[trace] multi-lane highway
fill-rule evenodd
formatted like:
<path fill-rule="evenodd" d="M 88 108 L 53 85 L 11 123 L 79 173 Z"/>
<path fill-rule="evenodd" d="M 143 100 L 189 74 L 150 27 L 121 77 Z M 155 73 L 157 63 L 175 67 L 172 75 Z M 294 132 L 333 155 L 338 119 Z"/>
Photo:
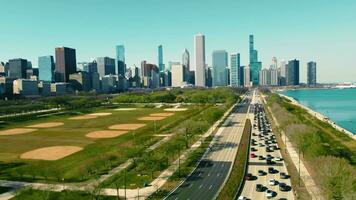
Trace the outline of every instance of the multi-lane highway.
<path fill-rule="evenodd" d="M 248 168 L 248 173 L 252 175 L 250 180 L 246 180 L 241 196 L 242 196 L 248 199 L 268 199 L 266 193 L 267 190 L 273 190 L 273 195 L 269 199 L 284 199 L 293 200 L 294 198 L 291 186 L 290 178 L 288 178 L 288 174 L 287 172 L 286 165 L 283 159 L 277 159 L 282 157 L 279 149 L 272 150 L 268 150 L 271 152 L 266 152 L 266 146 L 274 146 L 278 147 L 278 144 L 275 143 L 274 135 L 273 131 L 263 134 L 258 128 L 258 120 L 262 121 L 267 120 L 262 124 L 267 124 L 268 130 L 270 127 L 262 108 L 262 111 L 260 115 L 255 118 L 254 114 L 249 114 L 252 124 L 255 124 L 256 127 L 253 128 L 253 134 L 251 138 L 251 148 L 255 148 L 255 151 L 250 151 L 250 158 Z M 251 104 L 261 103 L 260 99 L 258 95 L 254 95 Z M 286 184 L 287 191 L 281 191 L 278 183 L 282 183 Z M 271 155 L 272 164 L 267 164 L 266 158 L 268 154 Z M 257 191 L 257 185 L 259 184 L 263 186 L 261 191 Z M 270 167 L 273 167 L 274 173 L 268 173 Z M 280 172 L 287 174 L 287 176 L 282 178 L 281 178 Z M 271 179 L 275 180 L 274 186 L 269 183 Z M 264 171 L 263 175 L 259 174 L 259 170 Z"/>
<path fill-rule="evenodd" d="M 231 169 L 234 162 L 241 138 L 248 110 L 249 110 L 251 96 L 247 96 L 244 102 L 235 109 L 220 128 L 214 137 L 211 147 L 207 150 L 202 160 L 193 172 L 180 186 L 169 195 L 166 199 L 171 200 L 208 200 L 216 198 L 226 179 Z"/>

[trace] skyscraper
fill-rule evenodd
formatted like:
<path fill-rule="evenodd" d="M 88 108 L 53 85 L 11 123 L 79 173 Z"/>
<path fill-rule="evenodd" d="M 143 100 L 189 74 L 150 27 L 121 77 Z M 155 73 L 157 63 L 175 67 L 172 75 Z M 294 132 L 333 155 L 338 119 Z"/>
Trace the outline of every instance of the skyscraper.
<path fill-rule="evenodd" d="M 165 67 L 163 61 L 163 49 L 162 45 L 159 45 L 158 48 L 158 63 L 159 71 L 161 72 L 165 70 Z"/>
<path fill-rule="evenodd" d="M 69 80 L 69 75 L 76 72 L 77 63 L 76 60 L 76 50 L 71 48 L 63 47 L 56 47 L 55 50 L 56 63 L 55 64 L 55 78 L 56 82 L 68 82 Z"/>
<path fill-rule="evenodd" d="M 116 54 L 117 70 L 117 74 L 121 75 L 121 76 L 125 77 L 126 70 L 125 55 L 125 50 L 124 45 L 117 45 L 116 48 Z"/>
<path fill-rule="evenodd" d="M 38 57 L 39 76 L 39 80 L 47 81 L 50 82 L 54 82 L 54 75 L 55 65 L 53 56 L 49 56 L 44 56 Z"/>
<path fill-rule="evenodd" d="M 215 50 L 217 51 L 213 51 L 212 55 L 213 79 L 213 86 L 227 86 L 228 80 L 227 74 L 228 60 L 228 53 L 224 50 Z"/>
<path fill-rule="evenodd" d="M 249 37 L 249 54 L 250 66 L 251 74 L 250 72 L 251 80 L 253 85 L 258 85 L 259 83 L 259 72 L 260 72 L 262 67 L 262 63 L 258 61 L 258 51 L 254 49 L 254 37 L 255 36 L 251 35 Z"/>
<path fill-rule="evenodd" d="M 250 69 L 250 65 L 249 67 L 248 65 L 244 67 L 244 87 L 250 87 L 251 85 L 250 74 L 251 70 Z"/>
<path fill-rule="evenodd" d="M 97 69 L 100 76 L 101 77 L 105 76 L 106 75 L 115 75 L 115 59 L 107 57 L 98 57 L 97 60 Z"/>
<path fill-rule="evenodd" d="M 286 74 L 287 68 L 286 70 L 287 66 L 286 63 L 283 59 L 280 63 L 280 76 L 279 85 L 284 86 L 286 85 Z"/>
<path fill-rule="evenodd" d="M 197 34 L 199 35 L 195 35 L 194 41 L 195 57 L 195 84 L 196 86 L 205 87 L 205 63 L 205 36 L 201 34 Z"/>
<path fill-rule="evenodd" d="M 190 65 L 190 57 L 189 53 L 187 49 L 184 49 L 182 56 L 182 64 L 184 68 L 184 81 L 189 82 L 190 77 L 189 79 Z"/>
<path fill-rule="evenodd" d="M 172 87 L 180 87 L 184 85 L 185 84 L 184 81 L 184 68 L 182 64 L 176 64 L 172 65 L 172 71 L 171 69 L 172 77 Z"/>
<path fill-rule="evenodd" d="M 289 61 L 286 70 L 286 85 L 299 85 L 299 60 L 294 59 L 294 60 Z"/>
<path fill-rule="evenodd" d="M 236 87 L 240 86 L 240 79 L 239 81 L 240 75 L 240 54 L 238 53 L 234 53 L 230 55 L 230 79 L 231 85 L 232 87 Z"/>
<path fill-rule="evenodd" d="M 307 63 L 307 82 L 308 86 L 315 86 L 317 82 L 316 81 L 316 73 L 317 75 L 316 68 L 316 62 L 315 62 L 312 61 Z"/>
<path fill-rule="evenodd" d="M 23 59 L 19 58 L 17 59 L 13 59 L 9 60 L 9 69 L 8 67 L 9 78 L 24 79 L 26 78 L 26 74 L 27 66 L 28 63 L 26 59 Z"/>

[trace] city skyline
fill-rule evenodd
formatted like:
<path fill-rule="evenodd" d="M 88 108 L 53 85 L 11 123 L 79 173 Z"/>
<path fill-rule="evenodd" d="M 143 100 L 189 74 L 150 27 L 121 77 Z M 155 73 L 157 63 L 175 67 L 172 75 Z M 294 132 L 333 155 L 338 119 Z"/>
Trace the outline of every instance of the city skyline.
<path fill-rule="evenodd" d="M 108 1 L 105 5 L 108 10 L 113 10 L 117 7 L 124 7 L 123 12 L 119 14 L 114 12 L 99 12 L 91 17 L 83 18 L 78 11 L 83 8 L 89 11 L 103 7 L 94 0 L 89 1 L 77 1 L 68 5 L 68 1 L 54 2 L 42 2 L 38 1 L 24 2 L 15 0 L 10 3 L 2 2 L 3 16 L 0 20 L 4 27 L 0 41 L 3 50 L 0 55 L 0 62 L 15 58 L 24 58 L 32 61 L 34 66 L 38 66 L 37 60 L 39 56 L 54 55 L 54 48 L 58 46 L 65 46 L 77 49 L 77 62 L 87 61 L 99 57 L 115 57 L 115 46 L 122 43 L 125 47 L 127 67 L 138 66 L 143 59 L 151 63 L 157 63 L 157 46 L 161 44 L 164 50 L 164 65 L 171 61 L 180 61 L 181 53 L 185 48 L 193 54 L 193 35 L 203 33 L 206 37 L 206 61 L 210 66 L 212 62 L 211 54 L 214 50 L 225 49 L 228 53 L 237 52 L 241 54 L 241 65 L 247 65 L 249 54 L 246 39 L 252 33 L 256 38 L 255 45 L 259 52 L 259 60 L 263 63 L 262 68 L 268 68 L 271 63 L 272 57 L 277 57 L 278 61 L 285 60 L 300 59 L 301 82 L 306 82 L 307 62 L 314 61 L 318 62 L 318 82 L 332 82 L 355 81 L 352 68 L 354 64 L 352 52 L 356 51 L 355 31 L 356 15 L 352 11 L 356 8 L 356 3 L 352 1 L 345 1 L 341 3 L 330 2 L 326 5 L 319 1 L 308 2 L 304 1 L 293 2 L 275 1 L 264 1 L 259 3 L 239 1 L 222 1 L 218 3 L 194 1 L 183 1 L 168 3 L 157 0 L 149 3 L 143 2 Z M 150 16 L 142 16 L 138 14 L 140 10 L 153 8 L 157 6 L 163 9 L 161 13 L 154 13 Z M 54 7 L 59 11 L 66 10 L 69 15 L 59 19 L 51 12 Z M 214 7 L 218 13 L 225 14 L 214 18 L 210 17 L 208 7 Z M 169 12 L 170 7 L 177 9 L 185 9 L 185 15 L 179 15 Z M 259 14 L 252 18 L 244 17 L 253 9 Z M 241 8 L 238 12 L 226 12 L 237 6 Z M 24 11 L 15 16 L 11 12 L 16 11 Z M 207 12 L 202 16 L 197 14 L 202 11 Z M 334 52 L 340 52 L 336 57 L 332 56 Z M 227 26 L 232 23 L 236 23 L 235 27 Z M 93 23 L 98 30 L 92 30 Z M 167 26 L 171 22 L 175 22 L 173 26 Z M 193 12 L 195 8 L 199 8 L 197 13 Z M 339 70 L 335 74 L 335 65 Z M 266 12 L 269 10 L 276 10 L 276 12 Z M 150 26 L 146 26 L 146 22 L 150 22 Z M 41 12 L 38 10 L 41 3 Z M 316 24 L 318 29 L 313 29 Z M 40 27 L 46 24 L 45 28 Z"/>

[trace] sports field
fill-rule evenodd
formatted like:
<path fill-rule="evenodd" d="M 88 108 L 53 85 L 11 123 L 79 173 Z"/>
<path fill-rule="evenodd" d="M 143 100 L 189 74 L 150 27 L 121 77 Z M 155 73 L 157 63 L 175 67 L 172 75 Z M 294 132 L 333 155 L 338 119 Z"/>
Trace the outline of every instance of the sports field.
<path fill-rule="evenodd" d="M 47 116 L 20 123 L 9 123 L 0 129 L 0 179 L 48 182 L 74 182 L 87 180 L 104 173 L 128 159 L 130 150 L 137 144 L 148 147 L 162 138 L 156 137 L 153 135 L 167 133 L 168 129 L 173 127 L 202 109 L 202 108 L 195 106 L 179 112 L 167 111 L 162 108 L 125 108 L 121 109 L 113 108 L 103 108 L 93 110 L 89 113 L 73 115 L 67 114 L 63 114 L 55 116 Z"/>

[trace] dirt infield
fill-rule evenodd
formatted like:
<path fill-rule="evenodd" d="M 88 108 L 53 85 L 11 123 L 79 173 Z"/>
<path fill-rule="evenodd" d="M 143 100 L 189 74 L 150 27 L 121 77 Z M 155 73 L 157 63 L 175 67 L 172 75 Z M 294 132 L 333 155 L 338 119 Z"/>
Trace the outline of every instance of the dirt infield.
<path fill-rule="evenodd" d="M 157 117 L 166 117 L 174 115 L 174 113 L 170 113 L 166 112 L 168 113 L 156 113 L 150 114 L 150 116 Z"/>
<path fill-rule="evenodd" d="M 28 133 L 38 130 L 38 129 L 22 128 L 15 128 L 13 129 L 9 129 L 1 131 L 0 132 L 0 136 L 11 135 L 15 135 Z"/>
<path fill-rule="evenodd" d="M 77 120 L 92 119 L 97 118 L 97 116 L 93 115 L 80 115 L 82 116 L 78 116 L 69 118 L 71 120 Z"/>
<path fill-rule="evenodd" d="M 169 111 L 174 112 L 185 111 L 189 109 L 186 108 L 166 108 L 168 109 L 164 109 L 164 111 Z"/>
<path fill-rule="evenodd" d="M 113 125 L 108 128 L 110 129 L 125 130 L 135 130 L 140 128 L 146 126 L 146 124 L 115 124 L 117 125 Z"/>
<path fill-rule="evenodd" d="M 51 122 L 47 123 L 42 123 L 28 126 L 26 127 L 33 128 L 50 128 L 60 126 L 64 124 L 65 123 L 59 122 Z"/>
<path fill-rule="evenodd" d="M 113 114 L 111 113 L 106 113 L 102 112 L 104 113 L 94 113 L 88 114 L 91 116 L 107 116 Z"/>
<path fill-rule="evenodd" d="M 119 131 L 107 130 L 103 130 L 101 131 L 97 131 L 91 132 L 87 134 L 86 133 L 86 137 L 93 138 L 112 138 L 117 137 L 124 134 L 128 132 L 129 131 Z"/>
<path fill-rule="evenodd" d="M 60 159 L 65 157 L 82 150 L 82 148 L 81 147 L 73 146 L 53 146 L 51 147 L 46 147 L 33 150 L 26 152 L 20 155 L 20 158 L 23 159 L 28 159 L 45 160 L 49 160 L 51 161 Z"/>
<path fill-rule="evenodd" d="M 137 110 L 137 108 L 118 108 L 114 110 L 118 111 L 128 111 Z"/>
<path fill-rule="evenodd" d="M 138 118 L 138 120 L 147 121 L 151 121 L 162 120 L 166 118 L 167 117 L 163 117 L 151 116 L 147 116 L 149 117 L 144 117 Z"/>

